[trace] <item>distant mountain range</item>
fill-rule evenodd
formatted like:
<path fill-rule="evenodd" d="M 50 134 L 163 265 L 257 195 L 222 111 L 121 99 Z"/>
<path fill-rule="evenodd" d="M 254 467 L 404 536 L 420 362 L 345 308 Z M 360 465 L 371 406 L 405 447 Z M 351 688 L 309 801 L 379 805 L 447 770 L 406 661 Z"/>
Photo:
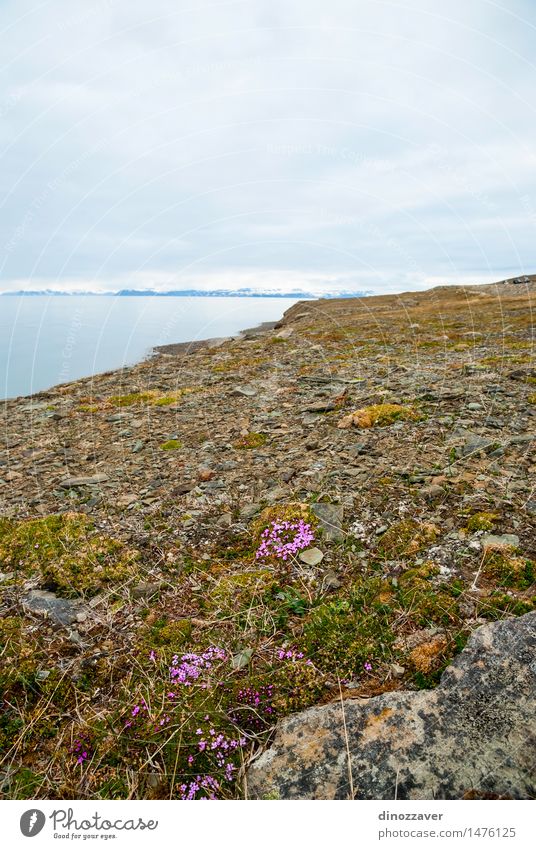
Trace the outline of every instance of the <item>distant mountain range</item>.
<path fill-rule="evenodd" d="M 23 290 L 0 292 L 0 295 L 9 296 L 103 296 L 126 297 L 237 297 L 260 298 L 285 298 L 301 300 L 306 300 L 324 298 L 339 298 L 362 297 L 373 294 L 369 291 L 362 291 L 324 292 L 320 293 L 304 292 L 260 291 L 245 288 L 234 290 L 197 290 L 193 289 L 164 291 L 125 289 L 107 292 L 83 291 L 37 290 Z"/>

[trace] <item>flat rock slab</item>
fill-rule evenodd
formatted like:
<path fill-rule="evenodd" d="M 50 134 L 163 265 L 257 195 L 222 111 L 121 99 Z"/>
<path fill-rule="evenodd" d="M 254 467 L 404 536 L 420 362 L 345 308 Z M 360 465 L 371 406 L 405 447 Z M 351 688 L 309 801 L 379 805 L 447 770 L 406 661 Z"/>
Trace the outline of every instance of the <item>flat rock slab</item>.
<path fill-rule="evenodd" d="M 309 566 L 313 567 L 320 564 L 324 557 L 324 553 L 320 549 L 313 547 L 314 548 L 307 549 L 303 551 L 299 554 L 299 559 L 304 563 Z"/>
<path fill-rule="evenodd" d="M 104 474 L 96 474 L 96 475 L 84 477 L 72 477 L 62 480 L 59 485 L 62 489 L 76 488 L 77 487 L 98 485 L 99 484 L 108 481 L 108 475 Z"/>
<path fill-rule="evenodd" d="M 506 534 L 500 535 L 488 534 L 484 534 L 480 541 L 483 548 L 516 548 L 520 545 L 520 540 L 518 536 L 514 534 Z"/>
<path fill-rule="evenodd" d="M 243 385 L 241 386 L 237 386 L 233 388 L 231 394 L 237 396 L 249 397 L 253 397 L 257 395 L 257 390 L 254 386 L 248 385 Z"/>
<path fill-rule="evenodd" d="M 344 539 L 345 535 L 342 526 L 344 515 L 344 510 L 342 506 L 326 503 L 319 502 L 312 505 L 311 510 L 318 520 L 324 531 L 324 538 L 330 541 L 340 541 Z"/>
<path fill-rule="evenodd" d="M 533 798 L 536 792 L 535 750 L 536 734 L 536 612 L 522 617 L 488 624 L 473 633 L 464 651 L 446 669 L 436 690 L 388 693 L 366 700 L 346 700 L 312 708 L 287 718 L 277 726 L 274 744 L 255 761 L 248 771 L 248 791 L 251 798 L 314 799 L 457 799 L 465 797 Z"/>
<path fill-rule="evenodd" d="M 64 625 L 70 625 L 85 618 L 85 607 L 79 602 L 75 600 L 65 599 L 57 597 L 54 593 L 43 590 L 31 590 L 23 599 L 23 604 L 30 612 L 38 614 L 45 615 L 57 624 Z"/>

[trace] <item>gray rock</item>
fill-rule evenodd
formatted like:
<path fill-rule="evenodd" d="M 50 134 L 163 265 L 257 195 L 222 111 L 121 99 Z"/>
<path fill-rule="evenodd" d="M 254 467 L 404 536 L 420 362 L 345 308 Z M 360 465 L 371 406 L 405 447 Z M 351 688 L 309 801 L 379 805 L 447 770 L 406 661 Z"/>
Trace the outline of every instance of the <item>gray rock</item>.
<path fill-rule="evenodd" d="M 431 691 L 391 692 L 366 700 L 348 700 L 315 707 L 286 718 L 277 728 L 273 745 L 256 760 L 248 771 L 249 798 L 318 799 L 450 799 L 488 795 L 519 799 L 534 798 L 536 790 L 533 743 L 536 735 L 535 690 L 536 686 L 536 612 L 523 617 L 486 624 L 472 635 L 464 651 L 446 669 L 437 688 Z"/>
<path fill-rule="evenodd" d="M 138 501 L 138 496 L 134 493 L 125 493 L 116 498 L 115 502 L 116 506 L 128 508 L 134 504 Z"/>
<path fill-rule="evenodd" d="M 144 444 L 142 440 L 137 440 L 134 444 L 132 448 L 132 453 L 138 453 L 142 451 L 144 446 Z"/>
<path fill-rule="evenodd" d="M 348 447 L 345 451 L 351 456 L 357 456 L 365 454 L 367 451 L 367 443 L 360 442 L 362 443 L 356 443 Z"/>
<path fill-rule="evenodd" d="M 267 503 L 273 504 L 284 499 L 288 496 L 288 489 L 278 486 L 276 486 L 266 492 L 264 497 Z"/>
<path fill-rule="evenodd" d="M 528 434 L 522 434 L 515 436 L 511 437 L 508 441 L 508 445 L 514 445 L 518 444 L 522 445 L 536 441 L 536 434 L 526 433 Z"/>
<path fill-rule="evenodd" d="M 85 477 L 72 477 L 62 480 L 59 484 L 60 488 L 65 489 L 87 486 L 93 486 L 108 481 L 108 475 L 104 474 L 96 474 L 96 475 Z"/>
<path fill-rule="evenodd" d="M 323 590 L 328 591 L 335 591 L 343 585 L 342 582 L 334 571 L 328 571 L 324 576 L 322 582 L 322 586 Z"/>
<path fill-rule="evenodd" d="M 488 438 L 476 437 L 471 439 L 463 445 L 461 447 L 457 452 L 458 456 L 465 457 L 484 451 L 487 452 L 497 447 L 497 442 Z"/>
<path fill-rule="evenodd" d="M 520 541 L 518 536 L 514 534 L 492 535 L 494 534 L 484 534 L 481 538 L 481 544 L 483 548 L 503 548 L 507 547 L 518 548 Z"/>
<path fill-rule="evenodd" d="M 317 565 L 322 561 L 324 557 L 324 553 L 319 549 L 315 547 L 300 552 L 299 557 L 300 560 L 307 565 L 313 567 Z"/>
<path fill-rule="evenodd" d="M 254 653 L 254 648 L 245 648 L 233 656 L 231 662 L 232 668 L 238 671 L 248 666 Z"/>
<path fill-rule="evenodd" d="M 421 495 L 425 498 L 429 500 L 433 500 L 441 498 L 445 495 L 445 490 L 440 486 L 436 484 L 434 484 L 424 487 L 420 490 Z"/>
<path fill-rule="evenodd" d="M 257 503 L 252 503 L 244 505 L 240 510 L 239 513 L 240 518 L 245 519 L 249 519 L 256 515 L 261 510 L 261 505 Z"/>
<path fill-rule="evenodd" d="M 42 590 L 32 590 L 22 599 L 24 607 L 33 613 L 45 615 L 57 624 L 66 625 L 70 625 L 77 621 L 82 621 L 81 617 L 87 612 L 82 604 L 75 600 L 60 598 L 51 592 Z"/>
<path fill-rule="evenodd" d="M 324 531 L 324 537 L 329 541 L 340 541 L 344 539 L 345 535 L 342 526 L 344 515 L 344 510 L 343 506 L 320 502 L 312 505 L 311 509 L 313 513 L 319 521 L 320 525 Z"/>
<path fill-rule="evenodd" d="M 327 399 L 325 400 L 311 403 L 303 408 L 303 412 L 316 413 L 320 413 L 334 411 L 337 407 L 337 402 Z"/>
<path fill-rule="evenodd" d="M 257 391 L 254 386 L 248 385 L 244 385 L 242 386 L 238 386 L 233 388 L 231 394 L 237 396 L 249 397 L 253 397 L 257 395 Z"/>
<path fill-rule="evenodd" d="M 141 581 L 131 590 L 133 598 L 147 598 L 156 595 L 162 590 L 165 585 L 165 581 Z"/>
<path fill-rule="evenodd" d="M 219 518 L 216 523 L 219 527 L 223 528 L 227 528 L 231 527 L 232 523 L 232 514 L 228 512 L 222 514 Z"/>

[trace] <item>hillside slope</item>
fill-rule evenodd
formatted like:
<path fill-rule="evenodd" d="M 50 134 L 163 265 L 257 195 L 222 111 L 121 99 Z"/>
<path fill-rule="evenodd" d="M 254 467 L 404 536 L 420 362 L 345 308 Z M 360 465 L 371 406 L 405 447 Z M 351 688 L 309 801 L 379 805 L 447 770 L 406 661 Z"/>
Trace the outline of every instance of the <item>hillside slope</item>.
<path fill-rule="evenodd" d="M 536 367 L 534 359 L 536 284 L 437 288 L 426 292 L 368 298 L 301 302 L 289 309 L 279 325 L 208 346 L 177 346 L 132 367 L 4 403 L 0 457 L 0 636 L 4 700 L 0 728 L 2 793 L 11 797 L 88 798 L 229 796 L 243 794 L 242 775 L 250 753 L 268 740 L 276 718 L 329 700 L 432 687 L 472 632 L 485 622 L 526 613 L 534 608 L 536 543 Z"/>

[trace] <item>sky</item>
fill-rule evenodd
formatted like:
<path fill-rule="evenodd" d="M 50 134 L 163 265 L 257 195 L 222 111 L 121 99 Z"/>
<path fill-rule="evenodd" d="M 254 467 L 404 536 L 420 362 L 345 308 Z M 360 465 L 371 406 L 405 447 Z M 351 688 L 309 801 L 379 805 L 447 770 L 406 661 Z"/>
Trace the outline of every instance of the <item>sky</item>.
<path fill-rule="evenodd" d="M 536 271 L 536 3 L 532 0 L 390 0 L 25 0 L 0 0 L 0 291 L 35 288 L 88 290 L 209 288 L 323 292 L 397 292 L 440 284 L 485 282 Z"/>

